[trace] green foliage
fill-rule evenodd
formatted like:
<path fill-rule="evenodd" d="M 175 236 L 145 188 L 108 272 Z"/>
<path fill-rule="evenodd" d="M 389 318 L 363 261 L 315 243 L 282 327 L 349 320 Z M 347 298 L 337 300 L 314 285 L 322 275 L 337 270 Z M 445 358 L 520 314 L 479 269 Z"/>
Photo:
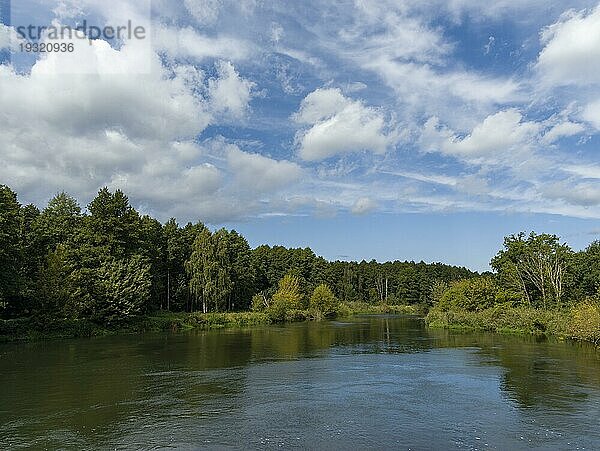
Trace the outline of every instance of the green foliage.
<path fill-rule="evenodd" d="M 449 287 L 448 283 L 443 280 L 437 279 L 433 281 L 431 289 L 431 300 L 434 305 L 441 301 L 444 294 Z"/>
<path fill-rule="evenodd" d="M 303 302 L 303 295 L 300 286 L 299 277 L 288 274 L 282 278 L 279 282 L 278 290 L 274 294 L 272 298 L 272 305 L 277 308 L 283 308 L 287 310 L 292 309 L 296 309 L 300 310 L 304 307 Z"/>
<path fill-rule="evenodd" d="M 575 255 L 573 268 L 574 276 L 578 290 L 578 297 L 583 298 L 600 294 L 600 241 L 593 241 L 584 251 L 580 252 Z"/>
<path fill-rule="evenodd" d="M 39 315 L 44 315 L 52 317 L 65 317 L 71 300 L 71 288 L 69 279 L 72 269 L 71 265 L 68 262 L 68 253 L 67 249 L 64 245 L 58 244 L 54 251 L 48 253 L 45 264 L 41 267 L 37 283 L 37 294 L 39 298 L 39 302 L 37 307 Z"/>
<path fill-rule="evenodd" d="M 455 310 L 478 311 L 492 307 L 496 303 L 497 287 L 494 281 L 491 277 L 482 277 L 478 278 L 464 280 L 453 283 L 441 296 L 436 306 L 442 311 Z"/>
<path fill-rule="evenodd" d="M 498 304 L 495 306 L 481 311 L 452 310 L 448 311 L 435 307 L 430 310 L 426 317 L 426 321 L 429 327 L 436 328 L 442 328 L 489 331 L 494 332 L 532 334 L 539 334 L 565 336 L 567 331 L 568 321 L 568 315 L 563 312 L 554 310 L 541 310 L 528 307 L 514 307 L 504 304 Z"/>
<path fill-rule="evenodd" d="M 349 302 L 339 302 L 338 315 L 342 317 L 357 314 L 393 314 L 416 315 L 426 314 L 427 309 L 422 305 L 401 305 L 395 304 L 391 305 L 385 304 L 373 304 L 356 301 Z"/>
<path fill-rule="evenodd" d="M 197 235 L 192 247 L 192 253 L 185 266 L 190 279 L 190 290 L 195 299 L 202 303 L 202 310 L 206 313 L 210 307 L 215 311 L 230 310 L 237 308 L 249 309 L 253 292 L 254 276 L 251 264 L 251 254 L 249 246 L 246 240 L 236 232 L 222 229 L 212 233 L 204 227 Z"/>
<path fill-rule="evenodd" d="M 600 295 L 600 242 L 594 242 L 586 250 L 575 253 L 554 235 L 522 233 L 506 237 L 503 248 L 490 263 L 497 274 L 481 276 L 464 268 L 419 262 L 327 261 L 308 248 L 290 249 L 280 246 L 260 246 L 252 250 L 243 236 L 232 230 L 222 229 L 212 232 L 201 223 L 179 226 L 173 218 L 163 225 L 156 219 L 138 214 L 123 192 L 101 189 L 83 214 L 76 200 L 64 193 L 57 194 L 41 212 L 33 205 L 20 205 L 15 192 L 0 184 L 0 317 L 39 319 L 37 327 L 44 329 L 54 324 L 92 324 L 99 330 L 106 326 L 129 324 L 136 316 L 161 310 L 217 313 L 251 309 L 269 319 L 278 321 L 306 318 L 309 306 L 313 317 L 323 317 L 341 311 L 417 313 L 428 306 L 435 305 L 433 315 L 456 315 L 466 318 L 502 319 L 502 328 L 513 322 L 518 325 L 534 316 L 530 311 L 563 310 L 572 307 L 573 336 L 594 336 L 595 307 L 575 302 Z M 525 320 L 516 318 L 523 313 Z"/>
<path fill-rule="evenodd" d="M 20 266 L 20 258 L 21 254 L 19 245 L 20 231 L 20 205 L 17 200 L 17 195 L 6 186 L 0 184 L 0 310 L 6 314 L 11 314 L 19 309 L 18 300 L 21 278 L 19 270 Z"/>
<path fill-rule="evenodd" d="M 151 278 L 150 273 L 150 266 L 140 255 L 127 259 L 114 259 L 110 258 L 103 262 L 96 269 L 84 268 L 75 270 L 71 275 L 71 283 L 74 288 L 73 295 L 73 308 L 77 317 L 90 319 L 99 323 L 112 324 L 142 313 L 150 299 Z"/>
<path fill-rule="evenodd" d="M 140 217 L 136 210 L 131 206 L 127 197 L 122 191 L 118 190 L 111 194 L 107 188 L 103 188 L 87 207 L 91 214 L 85 217 L 83 222 L 85 237 L 90 245 L 107 248 L 110 254 L 116 257 L 128 256 L 139 252 L 142 242 Z"/>
<path fill-rule="evenodd" d="M 252 303 L 251 308 L 253 312 L 263 312 L 267 310 L 269 306 L 269 301 L 265 294 L 263 293 L 256 293 L 252 298 Z"/>
<path fill-rule="evenodd" d="M 310 309 L 325 317 L 334 315 L 338 312 L 339 303 L 336 297 L 327 285 L 321 284 L 315 288 L 309 302 Z"/>
<path fill-rule="evenodd" d="M 576 339 L 590 341 L 600 346 L 600 302 L 596 299 L 591 298 L 572 307 L 568 330 L 569 336 Z"/>
<path fill-rule="evenodd" d="M 80 226 L 83 217 L 80 207 L 75 199 L 63 192 L 57 195 L 49 201 L 47 206 L 36 219 L 33 226 L 36 234 L 38 238 L 49 252 L 53 251 L 60 244 L 66 244 L 71 240 Z"/>
<path fill-rule="evenodd" d="M 569 269 L 573 262 L 573 251 L 566 245 L 560 243 L 560 239 L 556 235 L 542 234 L 538 235 L 532 232 L 527 237 L 524 232 L 504 238 L 504 248 L 491 260 L 491 265 L 498 273 L 499 279 L 504 288 L 520 295 L 527 304 L 535 307 L 550 308 L 560 308 L 564 303 L 572 284 L 572 278 Z"/>

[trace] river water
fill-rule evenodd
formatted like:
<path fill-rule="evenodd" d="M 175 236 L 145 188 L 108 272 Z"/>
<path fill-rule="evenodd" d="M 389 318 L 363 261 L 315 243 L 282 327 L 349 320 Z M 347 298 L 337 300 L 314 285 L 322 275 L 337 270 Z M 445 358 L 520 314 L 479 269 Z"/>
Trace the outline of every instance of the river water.
<path fill-rule="evenodd" d="M 195 331 L 188 333 L 152 334 L 0 345 L 0 449 L 28 448 L 103 449 L 205 448 L 418 449 L 600 449 L 600 352 L 590 345 L 522 337 L 428 330 L 418 318 L 376 315 L 331 322 L 303 323 L 238 330 Z"/>

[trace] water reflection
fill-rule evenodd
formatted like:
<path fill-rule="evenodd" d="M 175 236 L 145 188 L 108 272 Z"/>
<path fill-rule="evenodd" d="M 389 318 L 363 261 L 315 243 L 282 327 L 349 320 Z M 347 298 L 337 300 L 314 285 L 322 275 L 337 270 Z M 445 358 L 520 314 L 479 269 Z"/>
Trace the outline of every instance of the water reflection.
<path fill-rule="evenodd" d="M 489 441 L 517 446 L 548 445 L 549 436 L 539 437 L 538 423 L 564 437 L 571 433 L 586 445 L 599 444 L 594 425 L 600 411 L 600 355 L 592 346 L 531 338 L 428 330 L 418 318 L 380 315 L 357 317 L 352 320 L 178 334 L 163 334 L 6 345 L 0 346 L 0 447 L 75 447 L 232 446 L 241 441 L 259 446 L 293 445 L 299 438 L 315 447 L 337 445 L 393 446 L 410 444 L 416 447 L 471 446 L 484 431 Z M 409 435 L 390 436 L 389 432 L 404 428 Z M 495 416 L 489 425 L 480 418 Z M 557 421 L 555 417 L 571 417 L 568 421 Z"/>

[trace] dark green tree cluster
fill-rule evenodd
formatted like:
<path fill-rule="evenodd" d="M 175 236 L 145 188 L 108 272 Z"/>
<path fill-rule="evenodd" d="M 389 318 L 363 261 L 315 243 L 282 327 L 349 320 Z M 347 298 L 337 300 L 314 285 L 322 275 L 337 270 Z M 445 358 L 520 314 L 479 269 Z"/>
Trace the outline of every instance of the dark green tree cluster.
<path fill-rule="evenodd" d="M 213 232 L 201 223 L 179 226 L 174 218 L 164 223 L 134 210 L 124 192 L 101 189 L 84 212 L 75 199 L 64 193 L 56 195 L 42 211 L 31 205 L 21 205 L 14 191 L 0 184 L 0 318 L 27 317 L 91 320 L 103 324 L 113 324 L 128 318 L 160 310 L 179 311 L 228 311 L 266 308 L 272 305 L 295 309 L 310 308 L 325 316 L 331 313 L 338 300 L 409 304 L 431 302 L 435 288 L 459 279 L 468 279 L 478 275 L 466 269 L 446 265 L 395 261 L 390 263 L 327 261 L 309 249 L 290 249 L 279 246 L 260 246 L 252 250 L 244 237 L 232 230 L 221 229 Z M 593 285 L 593 281 L 585 279 L 581 284 Z"/>

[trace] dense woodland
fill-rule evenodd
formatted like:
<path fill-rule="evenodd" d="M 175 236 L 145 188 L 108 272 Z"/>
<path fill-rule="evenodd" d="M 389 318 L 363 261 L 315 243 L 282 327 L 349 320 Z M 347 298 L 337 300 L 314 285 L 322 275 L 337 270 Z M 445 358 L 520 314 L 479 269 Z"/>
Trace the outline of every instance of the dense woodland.
<path fill-rule="evenodd" d="M 146 215 L 141 215 L 131 206 L 124 192 L 101 189 L 84 211 L 73 197 L 63 193 L 56 195 L 41 212 L 35 205 L 21 205 L 15 192 L 6 186 L 0 186 L 0 317 L 5 319 L 31 317 L 90 320 L 102 324 L 114 324 L 126 318 L 166 310 L 174 312 L 215 312 L 257 310 L 274 304 L 281 298 L 299 308 L 312 304 L 326 306 L 330 298 L 371 303 L 404 304 L 432 303 L 437 287 L 446 287 L 455 281 L 472 278 L 478 275 L 466 269 L 447 265 L 396 261 L 387 263 L 330 261 L 316 255 L 310 248 L 298 249 L 264 245 L 251 249 L 246 239 L 234 230 L 210 230 L 202 223 L 179 225 L 174 218 L 164 223 Z"/>

